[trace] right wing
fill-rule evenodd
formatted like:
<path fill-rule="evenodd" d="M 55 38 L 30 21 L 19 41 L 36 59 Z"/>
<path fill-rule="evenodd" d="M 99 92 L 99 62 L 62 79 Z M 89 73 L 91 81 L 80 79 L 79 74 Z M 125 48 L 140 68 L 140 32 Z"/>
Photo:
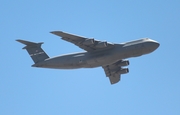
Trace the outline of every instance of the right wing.
<path fill-rule="evenodd" d="M 129 72 L 128 68 L 123 68 L 119 65 L 122 64 L 123 61 L 122 60 L 119 61 L 110 65 L 102 66 L 104 70 L 107 77 L 109 77 L 110 83 L 113 84 L 114 84 L 120 81 L 121 77 L 121 74 L 124 74 Z M 129 61 L 124 61 L 124 62 L 128 62 L 126 64 L 124 63 L 125 65 L 129 65 Z"/>
<path fill-rule="evenodd" d="M 88 38 L 75 35 L 67 33 L 60 31 L 52 31 L 51 33 L 61 37 L 63 38 L 60 38 L 66 41 L 70 42 L 79 47 L 89 52 L 90 52 L 108 49 L 113 47 L 114 45 L 114 44 L 106 42 L 104 42 L 92 39 Z"/>

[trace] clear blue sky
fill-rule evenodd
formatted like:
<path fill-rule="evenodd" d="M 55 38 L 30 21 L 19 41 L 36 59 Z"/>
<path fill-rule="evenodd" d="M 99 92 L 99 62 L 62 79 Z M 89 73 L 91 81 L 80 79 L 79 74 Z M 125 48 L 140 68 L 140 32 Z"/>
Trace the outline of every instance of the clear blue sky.
<path fill-rule="evenodd" d="M 1 43 L 0 47 L 1 61 L 0 67 L 1 71 L 0 78 L 0 115 L 180 115 L 180 65 L 179 61 L 180 57 L 180 1 L 176 0 L 167 1 L 163 0 L 153 0 L 149 1 L 141 0 L 134 1 L 130 0 L 123 1 L 119 0 L 104 1 L 104 0 L 98 1 L 92 0 L 88 2 L 81 0 L 35 0 L 31 1 L 19 0 L 14 1 L 2 0 L 0 10 L 0 35 Z M 109 79 L 105 77 L 105 73 L 101 67 L 92 69 L 62 70 L 31 68 L 33 62 L 25 50 L 22 50 L 23 45 L 15 41 L 17 39 L 23 39 L 38 42 L 45 42 L 42 47 L 50 57 L 66 53 L 78 52 L 83 50 L 70 43 L 63 41 L 58 37 L 48 33 L 54 30 L 59 30 L 87 37 L 92 37 L 99 40 L 106 40 L 110 42 L 120 43 L 145 37 L 151 38 L 161 43 L 160 47 L 153 53 L 136 58 L 130 58 L 129 73 L 122 76 L 121 82 L 114 85 L 110 85 Z"/>

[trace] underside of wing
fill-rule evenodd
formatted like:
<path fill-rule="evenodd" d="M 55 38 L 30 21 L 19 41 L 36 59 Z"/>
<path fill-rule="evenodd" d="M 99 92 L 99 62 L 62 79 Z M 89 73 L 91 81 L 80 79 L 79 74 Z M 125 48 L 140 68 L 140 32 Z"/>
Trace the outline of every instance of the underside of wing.
<path fill-rule="evenodd" d="M 117 62 L 110 65 L 103 66 L 103 68 L 107 77 L 109 77 L 109 79 L 111 84 L 114 84 L 120 81 L 121 77 L 121 74 L 125 74 L 129 72 L 128 68 L 122 68 L 122 66 L 126 66 L 129 65 L 129 61 L 127 60 L 121 60 Z"/>
<path fill-rule="evenodd" d="M 120 81 L 121 77 L 121 75 L 119 74 L 115 74 L 111 76 L 109 76 L 110 83 L 113 84 L 114 84 Z"/>
<path fill-rule="evenodd" d="M 95 40 L 92 38 L 88 38 L 75 35 L 67 33 L 60 31 L 55 31 L 51 32 L 51 33 L 56 35 L 62 37 L 63 40 L 70 42 L 79 47 L 89 52 L 98 51 L 112 48 L 114 45 L 114 44 L 107 42 L 103 42 L 96 40 Z"/>

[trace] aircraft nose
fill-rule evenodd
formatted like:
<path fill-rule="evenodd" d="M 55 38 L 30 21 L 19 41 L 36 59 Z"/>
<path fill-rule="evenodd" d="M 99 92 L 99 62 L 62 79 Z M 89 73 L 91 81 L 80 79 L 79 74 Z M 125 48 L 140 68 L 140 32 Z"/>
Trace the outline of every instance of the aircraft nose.
<path fill-rule="evenodd" d="M 158 42 L 154 42 L 154 49 L 157 49 L 160 45 Z"/>
<path fill-rule="evenodd" d="M 154 50 L 158 48 L 160 45 L 157 41 L 150 39 L 148 39 L 149 43 L 150 46 L 153 47 Z"/>
<path fill-rule="evenodd" d="M 157 49 L 160 45 L 157 41 L 151 40 L 152 41 L 147 41 L 145 45 L 146 49 L 147 47 L 147 51 L 148 53 L 152 52 Z"/>

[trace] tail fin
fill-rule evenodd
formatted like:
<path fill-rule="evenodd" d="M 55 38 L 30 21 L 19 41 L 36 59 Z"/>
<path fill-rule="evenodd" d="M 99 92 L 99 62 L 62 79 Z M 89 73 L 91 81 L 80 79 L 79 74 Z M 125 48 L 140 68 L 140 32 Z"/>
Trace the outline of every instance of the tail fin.
<path fill-rule="evenodd" d="M 43 61 L 48 58 L 50 57 L 44 52 L 44 51 L 41 47 L 41 46 L 43 43 L 44 42 L 36 43 L 23 40 L 15 40 L 21 43 L 27 45 L 22 49 L 26 49 L 29 54 L 34 62 L 35 63 L 37 63 Z"/>

